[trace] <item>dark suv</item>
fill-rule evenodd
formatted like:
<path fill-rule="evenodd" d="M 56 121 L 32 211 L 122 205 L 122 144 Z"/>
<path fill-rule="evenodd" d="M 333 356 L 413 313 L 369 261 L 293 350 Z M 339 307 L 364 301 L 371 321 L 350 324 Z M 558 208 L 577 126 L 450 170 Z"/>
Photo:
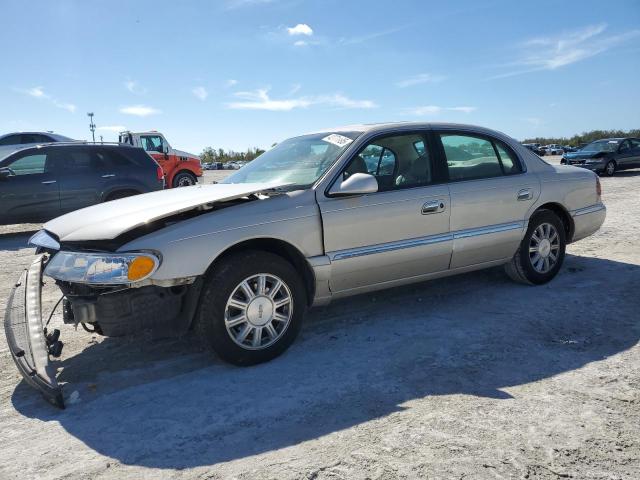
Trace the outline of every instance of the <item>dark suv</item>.
<path fill-rule="evenodd" d="M 71 211 L 102 202 L 133 195 L 163 189 L 164 177 L 161 167 L 141 148 L 119 145 L 76 143 L 52 143 L 20 150 L 0 160 L 0 224 L 8 224 L 30 222 L 42 222 Z"/>

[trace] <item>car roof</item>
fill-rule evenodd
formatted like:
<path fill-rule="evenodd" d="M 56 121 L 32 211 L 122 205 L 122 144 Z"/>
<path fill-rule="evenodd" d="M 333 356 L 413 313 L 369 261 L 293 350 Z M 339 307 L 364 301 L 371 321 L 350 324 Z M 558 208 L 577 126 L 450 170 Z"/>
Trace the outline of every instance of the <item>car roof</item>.
<path fill-rule="evenodd" d="M 338 133 L 339 132 L 360 132 L 365 133 L 397 129 L 426 128 L 439 129 L 437 128 L 452 129 L 474 130 L 478 132 L 497 133 L 501 133 L 494 130 L 484 127 L 476 125 L 442 122 L 418 122 L 402 121 L 400 122 L 388 122 L 382 123 L 360 124 L 347 125 L 335 128 L 330 128 L 309 132 L 311 134 L 330 132 Z"/>
<path fill-rule="evenodd" d="M 0 138 L 4 138 L 8 136 L 15 135 L 25 134 L 29 134 L 46 135 L 57 139 L 60 141 L 73 141 L 73 139 L 57 133 L 46 131 L 16 131 L 18 132 L 13 132 L 1 135 L 0 134 Z"/>

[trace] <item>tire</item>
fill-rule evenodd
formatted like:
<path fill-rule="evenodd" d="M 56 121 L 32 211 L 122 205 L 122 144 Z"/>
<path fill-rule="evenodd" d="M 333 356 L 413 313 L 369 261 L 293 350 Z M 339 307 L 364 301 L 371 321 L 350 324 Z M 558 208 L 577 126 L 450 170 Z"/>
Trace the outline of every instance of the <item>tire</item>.
<path fill-rule="evenodd" d="M 603 173 L 606 176 L 612 177 L 615 174 L 617 166 L 615 161 L 613 160 L 609 160 L 605 166 Z"/>
<path fill-rule="evenodd" d="M 539 210 L 531 217 L 527 231 L 518 250 L 510 262 L 505 267 L 506 272 L 513 281 L 531 285 L 539 285 L 547 283 L 554 278 L 560 269 L 564 260 L 566 245 L 566 236 L 563 223 L 555 213 L 549 210 Z M 531 248 L 537 248 L 539 251 L 530 251 Z M 550 240 L 547 244 L 541 240 Z"/>
<path fill-rule="evenodd" d="M 110 201 L 137 195 L 139 194 L 139 192 L 131 190 L 120 190 L 122 191 L 117 191 L 112 193 L 107 197 L 105 201 Z"/>
<path fill-rule="evenodd" d="M 197 181 L 196 177 L 192 174 L 188 172 L 180 172 L 174 176 L 172 183 L 173 188 L 196 185 Z"/>
<path fill-rule="evenodd" d="M 210 273 L 205 280 L 195 321 L 196 335 L 224 361 L 239 366 L 248 366 L 266 362 L 280 355 L 293 343 L 301 328 L 307 305 L 306 291 L 300 276 L 291 264 L 278 255 L 266 252 L 253 250 L 236 253 L 222 260 Z M 259 284 L 261 276 L 265 277 L 261 295 Z M 247 293 L 246 287 L 250 289 L 251 297 Z M 283 302 L 282 306 L 274 305 Z"/>

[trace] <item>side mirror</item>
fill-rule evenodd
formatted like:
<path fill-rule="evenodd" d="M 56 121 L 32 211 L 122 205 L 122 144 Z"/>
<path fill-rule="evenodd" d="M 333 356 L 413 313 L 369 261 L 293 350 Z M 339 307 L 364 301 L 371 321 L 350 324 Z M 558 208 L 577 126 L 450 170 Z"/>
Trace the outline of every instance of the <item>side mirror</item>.
<path fill-rule="evenodd" d="M 12 173 L 10 169 L 6 168 L 0 168 L 0 179 L 4 179 L 10 176 L 12 176 Z"/>
<path fill-rule="evenodd" d="M 376 179 L 373 175 L 362 173 L 354 173 L 344 180 L 339 179 L 331 188 L 329 192 L 330 196 L 338 196 L 359 195 L 378 192 L 378 183 Z"/>
<path fill-rule="evenodd" d="M 162 152 L 166 155 L 168 155 L 169 151 L 169 147 L 167 145 L 163 145 L 162 148 Z"/>

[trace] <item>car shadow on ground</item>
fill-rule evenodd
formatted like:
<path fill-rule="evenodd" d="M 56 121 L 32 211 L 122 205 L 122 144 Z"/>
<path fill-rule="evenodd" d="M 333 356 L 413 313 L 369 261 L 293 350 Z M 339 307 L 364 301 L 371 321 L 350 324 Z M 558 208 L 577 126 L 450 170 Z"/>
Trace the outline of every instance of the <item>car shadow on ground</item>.
<path fill-rule="evenodd" d="M 547 286 L 529 287 L 510 283 L 499 268 L 356 297 L 311 311 L 301 337 L 287 353 L 272 362 L 247 369 L 223 364 L 204 353 L 193 353 L 194 343 L 187 338 L 172 341 L 144 342 L 109 338 L 62 362 L 66 398 L 77 390 L 81 400 L 61 412 L 50 407 L 22 382 L 12 394 L 13 405 L 24 416 L 56 422 L 92 449 L 125 464 L 177 469 L 216 464 L 290 446 L 411 408 L 410 401 L 436 395 L 460 394 L 516 401 L 506 389 L 551 377 L 627 350 L 638 342 L 640 335 L 636 314 L 640 272 L 638 265 L 569 255 L 560 275 Z"/>

